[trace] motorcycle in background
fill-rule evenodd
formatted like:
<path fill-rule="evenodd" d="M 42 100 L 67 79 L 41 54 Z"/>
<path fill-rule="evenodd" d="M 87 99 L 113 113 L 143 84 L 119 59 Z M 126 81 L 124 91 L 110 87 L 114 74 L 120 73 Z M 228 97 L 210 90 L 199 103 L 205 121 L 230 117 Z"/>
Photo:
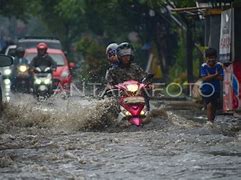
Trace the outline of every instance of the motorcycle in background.
<path fill-rule="evenodd" d="M 53 84 L 52 79 L 53 79 L 52 75 L 52 71 L 51 67 L 41 66 L 34 68 L 33 83 L 33 93 L 35 97 L 37 97 L 38 100 L 49 98 L 53 93 Z"/>
<path fill-rule="evenodd" d="M 16 92 L 27 93 L 31 92 L 30 91 L 31 85 L 31 77 L 30 68 L 28 64 L 18 64 L 20 65 L 16 66 L 14 79 L 12 82 L 12 90 Z"/>

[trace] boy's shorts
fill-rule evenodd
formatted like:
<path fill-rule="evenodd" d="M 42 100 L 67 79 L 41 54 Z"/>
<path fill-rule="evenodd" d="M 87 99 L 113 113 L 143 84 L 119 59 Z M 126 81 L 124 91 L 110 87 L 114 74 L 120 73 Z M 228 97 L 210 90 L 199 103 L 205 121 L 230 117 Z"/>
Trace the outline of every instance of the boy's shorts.
<path fill-rule="evenodd" d="M 202 97 L 206 105 L 210 103 L 214 105 L 215 106 L 219 105 L 218 104 L 219 97 L 219 93 L 214 93 L 212 96 L 208 97 L 203 97 L 205 96 Z"/>

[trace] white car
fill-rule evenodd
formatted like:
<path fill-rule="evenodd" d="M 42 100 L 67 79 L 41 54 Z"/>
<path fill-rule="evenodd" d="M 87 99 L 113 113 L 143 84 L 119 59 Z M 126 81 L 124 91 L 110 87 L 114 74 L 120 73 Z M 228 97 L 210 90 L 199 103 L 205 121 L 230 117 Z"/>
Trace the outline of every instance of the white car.
<path fill-rule="evenodd" d="M 3 67 L 10 67 L 13 63 L 13 58 L 10 56 L 8 56 L 0 54 L 0 65 L 1 69 Z M 3 99 L 4 95 L 3 97 L 3 92 L 5 92 L 2 87 L 2 84 L 6 84 L 5 85 L 9 83 L 9 80 L 3 79 L 1 73 L 0 74 L 0 83 L 1 81 L 0 86 L 0 112 L 2 109 L 2 103 Z"/>
<path fill-rule="evenodd" d="M 10 66 L 0 66 L 1 80 L 1 98 L 6 101 L 8 101 L 10 99 L 10 95 L 8 94 L 10 94 L 11 86 L 11 79 L 12 67 Z M 4 55 L 11 57 L 13 59 L 15 55 L 15 51 L 17 46 L 15 45 L 9 45 L 5 51 Z"/>
<path fill-rule="evenodd" d="M 17 47 L 17 45 L 9 45 L 5 51 L 6 52 L 3 54 L 7 55 L 15 57 L 13 56 L 15 56 L 15 52 Z"/>
<path fill-rule="evenodd" d="M 2 88 L 1 88 L 4 99 L 4 100 L 8 101 L 10 98 L 9 96 L 11 88 L 11 81 L 12 67 L 10 66 L 6 66 L 2 67 L 1 65 L 0 69 L 2 85 Z M 9 45 L 5 51 L 5 55 L 11 57 L 13 58 L 11 59 L 13 59 L 15 55 L 15 51 L 17 46 L 15 45 L 10 45 L 10 47 Z"/>
<path fill-rule="evenodd" d="M 12 69 L 11 71 L 11 67 L 0 67 L 0 71 L 2 74 L 4 79 L 9 79 L 11 75 Z M 15 45 L 9 45 L 5 51 L 5 52 L 4 54 L 8 56 L 12 56 L 14 59 L 16 48 L 18 47 Z"/>

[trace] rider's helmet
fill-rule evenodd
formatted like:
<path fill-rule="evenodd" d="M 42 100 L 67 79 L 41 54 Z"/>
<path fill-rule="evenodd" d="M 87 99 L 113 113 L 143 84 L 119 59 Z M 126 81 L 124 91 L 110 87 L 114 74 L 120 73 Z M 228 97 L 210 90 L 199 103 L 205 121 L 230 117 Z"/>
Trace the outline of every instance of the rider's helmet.
<path fill-rule="evenodd" d="M 120 44 L 119 43 L 117 50 L 117 55 L 119 60 L 121 60 L 121 57 L 124 56 L 129 55 L 130 57 L 131 62 L 133 59 L 134 61 L 134 50 L 133 46 L 129 43 L 128 42 L 124 42 Z"/>
<path fill-rule="evenodd" d="M 16 56 L 19 58 L 23 58 L 25 53 L 25 49 L 22 47 L 17 47 L 16 50 Z"/>
<path fill-rule="evenodd" d="M 112 58 L 111 57 L 116 55 L 116 50 L 118 46 L 118 44 L 116 43 L 112 43 L 108 45 L 106 49 L 107 60 L 108 59 Z"/>
<path fill-rule="evenodd" d="M 48 47 L 46 43 L 38 43 L 36 47 L 37 49 L 38 55 L 43 56 L 47 53 L 47 51 Z"/>

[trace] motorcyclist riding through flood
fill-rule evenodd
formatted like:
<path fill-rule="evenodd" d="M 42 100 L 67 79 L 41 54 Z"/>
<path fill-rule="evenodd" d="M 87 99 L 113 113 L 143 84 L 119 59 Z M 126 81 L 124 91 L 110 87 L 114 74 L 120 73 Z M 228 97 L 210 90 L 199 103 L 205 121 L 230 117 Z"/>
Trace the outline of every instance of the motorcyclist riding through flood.
<path fill-rule="evenodd" d="M 39 43 L 36 48 L 38 53 L 36 57 L 34 57 L 30 65 L 31 65 L 32 70 L 34 75 L 33 82 L 33 86 L 34 94 L 37 98 L 42 97 L 44 97 L 45 98 L 50 96 L 53 92 L 53 88 L 52 79 L 53 77 L 51 72 L 57 68 L 57 65 L 55 61 L 48 55 L 47 51 L 48 47 L 46 43 Z"/>

